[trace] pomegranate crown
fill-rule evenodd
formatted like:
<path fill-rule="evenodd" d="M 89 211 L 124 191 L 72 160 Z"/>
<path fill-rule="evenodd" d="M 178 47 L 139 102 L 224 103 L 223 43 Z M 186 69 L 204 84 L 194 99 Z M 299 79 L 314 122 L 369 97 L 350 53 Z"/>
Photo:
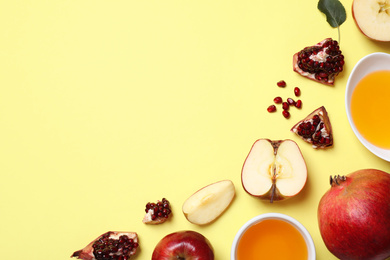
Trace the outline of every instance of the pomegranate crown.
<path fill-rule="evenodd" d="M 336 176 L 331 177 L 333 176 L 330 176 L 330 185 L 333 187 L 337 185 L 341 185 L 339 184 L 343 182 L 346 180 L 346 176 L 334 175 Z"/>

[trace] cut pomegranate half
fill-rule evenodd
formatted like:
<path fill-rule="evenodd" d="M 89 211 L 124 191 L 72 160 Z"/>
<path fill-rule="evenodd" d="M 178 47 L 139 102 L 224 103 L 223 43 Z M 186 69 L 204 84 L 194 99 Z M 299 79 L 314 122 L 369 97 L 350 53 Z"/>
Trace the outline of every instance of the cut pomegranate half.
<path fill-rule="evenodd" d="M 313 148 L 325 148 L 333 146 L 333 140 L 332 129 L 328 114 L 324 106 L 323 106 L 315 110 L 302 120 L 300 121 L 292 127 L 291 131 L 298 135 L 302 139 L 307 142 L 311 144 Z"/>
<path fill-rule="evenodd" d="M 339 47 L 338 42 L 329 38 L 327 38 L 313 46 L 306 47 L 302 50 L 294 54 L 293 59 L 293 70 L 303 76 L 326 85 L 333 85 L 336 76 L 343 70 L 344 62 L 344 57 Z"/>
<path fill-rule="evenodd" d="M 138 247 L 139 247 L 137 234 L 134 232 L 118 232 L 110 231 L 101 235 L 90 243 L 84 248 L 73 253 L 71 257 L 77 257 L 77 259 L 90 260 L 104 260 L 108 259 L 119 260 L 127 260 L 136 253 Z"/>

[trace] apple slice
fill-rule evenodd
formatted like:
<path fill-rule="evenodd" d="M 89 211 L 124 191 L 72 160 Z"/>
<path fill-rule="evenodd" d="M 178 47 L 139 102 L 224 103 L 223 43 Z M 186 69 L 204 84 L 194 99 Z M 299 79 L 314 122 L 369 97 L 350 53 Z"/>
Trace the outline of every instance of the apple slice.
<path fill-rule="evenodd" d="M 287 139 L 285 140 L 272 141 L 268 139 L 258 139 L 253 145 L 244 163 L 241 176 L 241 179 L 244 190 L 249 194 L 264 200 L 268 200 L 271 202 L 285 200 L 298 194 L 304 188 L 307 178 L 307 169 L 305 161 L 298 145 L 292 140 Z"/>
<path fill-rule="evenodd" d="M 188 221 L 194 224 L 200 225 L 204 225 L 210 223 L 216 219 L 226 210 L 233 200 L 235 196 L 235 188 L 233 183 L 229 180 L 222 180 L 206 186 L 202 188 L 189 197 L 183 204 L 182 209 L 184 215 Z"/>
<path fill-rule="evenodd" d="M 352 12 L 353 18 L 358 28 L 364 35 L 373 40 L 386 42 L 390 41 L 390 2 L 386 0 L 354 0 L 352 6 Z"/>

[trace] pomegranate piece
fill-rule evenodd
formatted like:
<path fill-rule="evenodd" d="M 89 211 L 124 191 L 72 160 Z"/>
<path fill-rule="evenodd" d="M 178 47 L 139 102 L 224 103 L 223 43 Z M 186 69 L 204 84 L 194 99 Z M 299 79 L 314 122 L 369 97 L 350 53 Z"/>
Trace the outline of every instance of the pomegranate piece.
<path fill-rule="evenodd" d="M 267 111 L 271 113 L 276 111 L 276 106 L 274 105 L 270 105 L 267 109 Z"/>
<path fill-rule="evenodd" d="M 293 59 L 293 70 L 303 76 L 326 85 L 333 85 L 336 76 L 343 70 L 344 62 L 344 57 L 339 47 L 338 42 L 329 38 L 327 38 L 313 46 L 306 47 L 302 50 L 294 54 Z"/>
<path fill-rule="evenodd" d="M 165 198 L 163 198 L 160 202 L 158 199 L 157 203 L 149 202 L 146 204 L 145 211 L 146 213 L 142 221 L 146 224 L 159 224 L 163 223 L 168 219 L 172 212 L 171 209 L 169 201 Z"/>
<path fill-rule="evenodd" d="M 316 149 L 319 148 L 325 148 L 333 146 L 333 140 L 332 129 L 330 121 L 326 110 L 324 106 L 322 106 L 311 113 L 305 118 L 297 123 L 292 127 L 291 131 L 298 135 L 300 138 L 309 143 L 313 145 L 311 146 Z"/>
<path fill-rule="evenodd" d="M 139 246 L 137 233 L 133 232 L 120 232 L 110 231 L 103 234 L 97 238 L 87 245 L 84 249 L 80 250 L 74 252 L 71 257 L 77 257 L 77 259 L 90 260 L 104 260 L 108 259 L 119 260 L 128 260 L 131 256 L 135 254 Z"/>

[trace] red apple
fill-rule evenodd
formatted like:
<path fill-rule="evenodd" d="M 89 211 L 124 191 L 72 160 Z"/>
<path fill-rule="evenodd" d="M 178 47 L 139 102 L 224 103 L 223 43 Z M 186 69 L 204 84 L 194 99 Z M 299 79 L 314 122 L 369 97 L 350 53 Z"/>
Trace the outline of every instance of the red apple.
<path fill-rule="evenodd" d="M 169 234 L 162 238 L 156 246 L 153 252 L 152 256 L 152 260 L 214 260 L 214 254 L 212 246 L 207 238 L 197 232 L 188 230 L 186 231 L 180 231 Z"/>
<path fill-rule="evenodd" d="M 318 220 L 320 232 L 324 242 L 329 251 L 337 257 L 341 259 L 370 260 L 382 260 L 390 256 L 390 198 L 389 194 L 390 180 L 390 174 L 379 170 L 371 169 L 362 169 L 354 172 L 345 176 L 336 176 L 331 179 L 331 187 L 320 200 L 318 210 Z"/>

